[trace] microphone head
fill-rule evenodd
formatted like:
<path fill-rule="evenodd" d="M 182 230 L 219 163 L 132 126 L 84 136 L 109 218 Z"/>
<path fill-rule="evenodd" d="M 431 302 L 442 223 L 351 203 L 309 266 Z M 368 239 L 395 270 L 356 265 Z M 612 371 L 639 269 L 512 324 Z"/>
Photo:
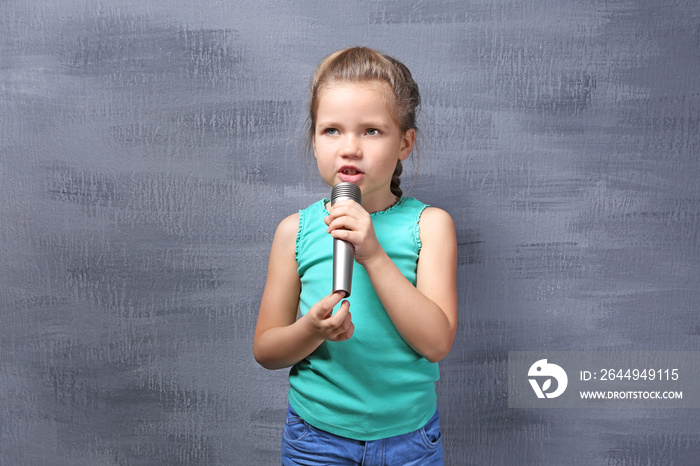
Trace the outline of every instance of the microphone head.
<path fill-rule="evenodd" d="M 359 187 L 355 184 L 350 182 L 341 182 L 333 186 L 331 196 L 331 205 L 335 204 L 335 202 L 341 200 L 350 199 L 356 201 L 357 203 L 361 203 L 361 191 Z"/>

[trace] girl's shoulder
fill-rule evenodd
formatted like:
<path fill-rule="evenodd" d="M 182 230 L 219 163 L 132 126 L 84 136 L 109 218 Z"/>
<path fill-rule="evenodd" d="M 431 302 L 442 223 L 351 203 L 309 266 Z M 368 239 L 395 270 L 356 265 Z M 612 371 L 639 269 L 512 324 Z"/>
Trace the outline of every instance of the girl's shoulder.
<path fill-rule="evenodd" d="M 292 227 L 296 228 L 300 216 L 300 212 L 296 212 L 290 215 L 289 215 L 282 220 L 280 222 L 278 227 L 288 228 Z"/>
<path fill-rule="evenodd" d="M 446 211 L 436 207 L 428 206 L 422 212 L 419 223 L 421 242 L 444 241 L 452 242 L 456 235 L 454 222 L 450 214 Z"/>
<path fill-rule="evenodd" d="M 427 205 L 422 213 L 421 218 L 431 222 L 453 222 L 451 215 L 446 211 L 440 208 Z"/>
<path fill-rule="evenodd" d="M 299 228 L 299 221 L 300 215 L 298 212 L 288 216 L 281 220 L 276 229 L 273 241 L 273 247 L 277 246 L 284 250 L 289 250 L 294 251 L 297 236 Z"/>

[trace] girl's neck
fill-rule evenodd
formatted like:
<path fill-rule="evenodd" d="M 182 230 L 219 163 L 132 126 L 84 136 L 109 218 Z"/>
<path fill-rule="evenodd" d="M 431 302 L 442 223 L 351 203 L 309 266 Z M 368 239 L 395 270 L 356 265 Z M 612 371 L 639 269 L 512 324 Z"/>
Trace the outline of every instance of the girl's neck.
<path fill-rule="evenodd" d="M 392 193 L 388 185 L 383 189 L 370 189 L 369 192 L 365 191 L 362 194 L 362 201 L 361 203 L 363 207 L 367 212 L 372 213 L 378 212 L 386 210 L 398 202 L 398 197 Z"/>
<path fill-rule="evenodd" d="M 384 202 L 373 202 L 371 201 L 367 202 L 363 201 L 361 204 L 366 211 L 371 214 L 388 210 L 394 206 L 399 202 L 401 198 L 396 196 L 392 194 L 390 199 L 388 199 Z M 326 210 L 330 211 L 331 205 L 330 201 L 325 203 Z"/>
<path fill-rule="evenodd" d="M 392 194 L 392 199 L 388 202 L 381 204 L 376 204 L 380 206 L 378 209 L 376 206 L 365 206 L 363 203 L 363 206 L 370 214 L 378 212 L 385 211 L 397 204 L 400 198 Z"/>

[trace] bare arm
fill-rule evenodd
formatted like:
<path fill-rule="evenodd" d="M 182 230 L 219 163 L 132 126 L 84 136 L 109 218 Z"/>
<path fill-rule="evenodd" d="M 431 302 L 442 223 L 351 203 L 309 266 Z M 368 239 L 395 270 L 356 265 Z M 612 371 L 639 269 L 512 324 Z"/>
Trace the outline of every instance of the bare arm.
<path fill-rule="evenodd" d="M 351 216 L 330 226 L 334 236 L 352 241 L 356 250 L 356 260 L 364 266 L 376 292 L 392 322 L 406 342 L 417 352 L 434 363 L 445 357 L 451 349 L 457 331 L 458 313 L 456 282 L 456 260 L 457 254 L 456 235 L 453 221 L 445 211 L 435 208 L 426 208 L 420 219 L 420 232 L 422 246 L 417 267 L 417 282 L 415 287 L 408 281 L 377 242 L 372 228 L 366 225 L 370 215 L 358 214 L 353 206 L 347 203 L 343 209 L 332 213 L 330 221 L 345 215 Z M 339 229 L 340 224 L 348 230 Z"/>
<path fill-rule="evenodd" d="M 298 320 L 297 315 L 301 286 L 295 258 L 295 243 L 298 230 L 299 215 L 295 214 L 284 219 L 278 227 L 271 247 L 266 284 L 261 301 L 254 339 L 254 355 L 257 362 L 267 369 L 277 369 L 292 366 L 309 355 L 325 340 L 340 341 L 351 337 L 354 329 L 349 312 L 349 303 L 345 302 L 335 315 L 330 316 L 334 307 L 343 297 L 342 293 L 331 294 L 312 307 L 305 316 Z"/>

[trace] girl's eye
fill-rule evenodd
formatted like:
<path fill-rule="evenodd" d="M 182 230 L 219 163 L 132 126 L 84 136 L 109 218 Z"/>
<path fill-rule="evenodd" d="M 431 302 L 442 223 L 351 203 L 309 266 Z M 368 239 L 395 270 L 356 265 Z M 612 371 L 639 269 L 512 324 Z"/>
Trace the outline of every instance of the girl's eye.
<path fill-rule="evenodd" d="M 324 130 L 324 133 L 330 135 L 336 135 L 338 134 L 338 130 L 335 128 L 328 128 Z"/>
<path fill-rule="evenodd" d="M 380 135 L 380 131 L 374 128 L 371 128 L 366 131 L 366 133 L 370 136 Z"/>

